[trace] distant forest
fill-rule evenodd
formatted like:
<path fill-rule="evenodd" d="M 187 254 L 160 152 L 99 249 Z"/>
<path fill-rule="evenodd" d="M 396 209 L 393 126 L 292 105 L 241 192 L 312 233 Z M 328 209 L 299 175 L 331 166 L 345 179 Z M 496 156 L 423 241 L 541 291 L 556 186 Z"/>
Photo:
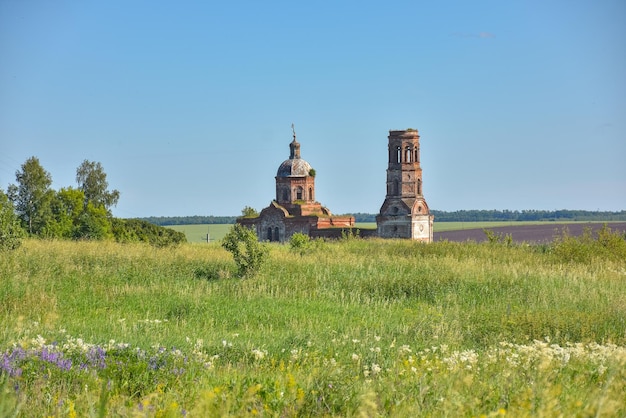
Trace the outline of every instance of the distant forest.
<path fill-rule="evenodd" d="M 626 221 L 626 210 L 617 212 L 605 211 L 561 210 L 552 211 L 540 210 L 502 210 L 464 210 L 448 212 L 444 211 L 432 210 L 437 222 L 464 222 L 507 221 Z M 238 216 L 197 216 L 157 217 L 147 217 L 141 219 L 154 224 L 163 226 L 174 225 L 213 224 L 233 224 Z M 360 213 L 347 214 L 355 217 L 356 223 L 375 222 L 376 214 Z"/>

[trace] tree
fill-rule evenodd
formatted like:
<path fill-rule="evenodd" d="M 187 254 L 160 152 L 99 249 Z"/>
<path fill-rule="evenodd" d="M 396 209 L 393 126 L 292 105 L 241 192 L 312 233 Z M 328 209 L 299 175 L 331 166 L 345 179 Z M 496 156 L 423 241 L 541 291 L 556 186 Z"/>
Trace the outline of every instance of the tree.
<path fill-rule="evenodd" d="M 47 237 L 62 238 L 74 238 L 76 229 L 80 223 L 80 217 L 84 210 L 83 206 L 84 198 L 84 193 L 80 190 L 70 187 L 63 188 L 54 194 L 51 204 L 52 220 L 46 226 L 43 235 Z"/>
<path fill-rule="evenodd" d="M 259 215 L 259 213 L 253 208 L 249 206 L 245 206 L 242 210 L 242 217 L 247 218 L 251 218 L 258 217 Z"/>
<path fill-rule="evenodd" d="M 33 156 L 26 161 L 16 173 L 16 177 L 17 185 L 11 184 L 8 189 L 8 197 L 13 203 L 18 217 L 27 228 L 30 234 L 37 234 L 43 229 L 51 216 L 50 207 L 50 202 L 54 193 L 50 188 L 52 181 L 51 175 L 42 167 L 38 159 Z"/>
<path fill-rule="evenodd" d="M 237 266 L 239 277 L 244 278 L 252 277 L 258 273 L 263 264 L 267 260 L 268 251 L 267 247 L 259 242 L 256 233 L 251 229 L 243 226 L 239 224 L 235 224 L 222 240 L 222 247 L 231 253 Z"/>
<path fill-rule="evenodd" d="M 110 217 L 104 206 L 95 207 L 90 202 L 87 206 L 81 213 L 78 218 L 78 224 L 74 230 L 73 237 L 77 239 L 93 240 L 111 238 L 113 237 Z"/>
<path fill-rule="evenodd" d="M 115 206 L 119 199 L 119 191 L 116 190 L 108 191 L 108 183 L 106 179 L 106 174 L 103 169 L 102 165 L 98 162 L 92 162 L 85 159 L 82 164 L 77 168 L 76 179 L 80 190 L 84 193 L 84 202 L 83 206 L 85 210 L 90 202 L 95 207 L 104 207 L 108 211 L 111 206 Z"/>
<path fill-rule="evenodd" d="M 13 206 L 7 195 L 0 189 L 0 251 L 7 250 L 12 250 L 18 248 L 21 244 L 21 240 L 24 235 L 24 231 L 19 224 L 19 220 L 15 214 Z"/>

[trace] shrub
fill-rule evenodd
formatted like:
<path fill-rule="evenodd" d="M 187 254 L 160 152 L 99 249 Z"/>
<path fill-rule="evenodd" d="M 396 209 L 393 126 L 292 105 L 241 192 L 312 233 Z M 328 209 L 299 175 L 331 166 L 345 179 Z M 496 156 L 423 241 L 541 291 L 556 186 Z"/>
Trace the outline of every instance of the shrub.
<path fill-rule="evenodd" d="M 507 246 L 512 246 L 513 242 L 512 235 L 510 234 L 497 233 L 492 230 L 488 229 L 483 229 L 487 239 L 490 244 L 503 244 Z"/>
<path fill-rule="evenodd" d="M 245 227 L 239 224 L 235 224 L 231 230 L 227 233 L 222 242 L 222 247 L 232 254 L 237 268 L 238 276 L 242 278 L 249 278 L 256 275 L 266 260 L 268 255 L 268 248 L 259 242 L 256 233 L 251 229 Z"/>
<path fill-rule="evenodd" d="M 584 263 L 589 262 L 595 258 L 601 258 L 615 260 L 617 261 L 626 259 L 626 238 L 617 231 L 613 231 L 605 224 L 598 232 L 595 238 L 591 228 L 586 228 L 581 236 L 571 236 L 565 228 L 561 235 L 553 244 L 553 252 L 558 259 L 564 261 L 582 262 Z"/>
<path fill-rule="evenodd" d="M 113 231 L 116 241 L 121 242 L 145 242 L 157 247 L 164 247 L 178 245 L 187 241 L 184 233 L 150 223 L 146 221 L 138 219 L 123 219 L 113 218 Z"/>
<path fill-rule="evenodd" d="M 310 249 L 311 245 L 311 241 L 309 235 L 302 233 L 296 233 L 291 236 L 290 241 L 290 250 L 302 256 Z"/>

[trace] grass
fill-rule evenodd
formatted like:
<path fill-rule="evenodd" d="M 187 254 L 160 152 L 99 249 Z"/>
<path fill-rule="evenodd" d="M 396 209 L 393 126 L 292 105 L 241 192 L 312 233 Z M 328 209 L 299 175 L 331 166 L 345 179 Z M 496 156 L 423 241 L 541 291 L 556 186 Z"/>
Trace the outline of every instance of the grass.
<path fill-rule="evenodd" d="M 302 257 L 283 245 L 270 245 L 270 258 L 257 278 L 242 281 L 233 277 L 234 262 L 218 244 L 187 244 L 175 249 L 158 249 L 145 245 L 27 240 L 22 247 L 0 259 L 0 415 L 37 416 L 107 415 L 136 416 L 376 416 L 470 416 L 508 414 L 515 416 L 624 416 L 626 412 L 626 260 L 592 254 L 582 262 L 543 247 L 443 242 L 426 245 L 407 241 L 350 239 L 344 241 L 320 243 Z"/>

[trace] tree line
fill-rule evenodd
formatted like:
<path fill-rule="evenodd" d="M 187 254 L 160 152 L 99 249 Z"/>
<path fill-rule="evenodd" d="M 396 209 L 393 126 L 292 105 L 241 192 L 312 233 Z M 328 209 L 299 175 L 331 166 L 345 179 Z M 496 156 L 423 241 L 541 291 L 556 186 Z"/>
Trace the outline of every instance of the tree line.
<path fill-rule="evenodd" d="M 84 160 L 76 170 L 76 187 L 67 187 L 56 190 L 51 189 L 52 177 L 42 166 L 38 158 L 30 157 L 16 173 L 16 182 L 8 186 L 6 193 L 0 188 L 0 248 L 14 248 L 18 246 L 22 237 L 26 236 L 53 239 L 95 240 L 112 239 L 122 242 L 143 241 L 159 246 L 175 244 L 186 241 L 185 234 L 164 228 L 139 219 L 122 219 L 113 217 L 110 209 L 117 204 L 120 194 L 118 190 L 109 190 L 105 171 L 99 162 Z"/>

